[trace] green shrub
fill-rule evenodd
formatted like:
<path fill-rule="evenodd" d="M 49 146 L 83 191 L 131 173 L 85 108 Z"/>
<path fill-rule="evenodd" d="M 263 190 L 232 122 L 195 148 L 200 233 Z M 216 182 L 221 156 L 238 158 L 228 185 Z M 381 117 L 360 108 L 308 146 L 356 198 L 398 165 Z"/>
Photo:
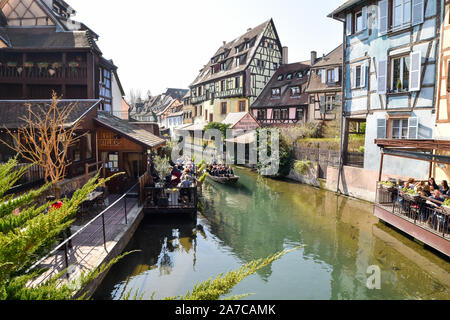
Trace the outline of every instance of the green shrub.
<path fill-rule="evenodd" d="M 311 161 L 304 160 L 302 161 L 295 161 L 294 168 L 294 170 L 298 173 L 302 175 L 304 175 L 311 166 L 312 165 Z"/>

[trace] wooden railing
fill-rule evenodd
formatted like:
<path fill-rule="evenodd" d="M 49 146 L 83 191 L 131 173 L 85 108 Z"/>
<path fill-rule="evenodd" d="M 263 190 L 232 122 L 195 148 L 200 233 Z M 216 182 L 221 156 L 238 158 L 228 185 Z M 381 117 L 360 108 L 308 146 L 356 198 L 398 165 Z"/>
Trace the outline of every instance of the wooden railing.
<path fill-rule="evenodd" d="M 40 68 L 36 66 L 30 67 L 24 67 L 20 66 L 12 67 L 8 66 L 5 64 L 0 64 L 0 79 L 85 79 L 87 76 L 87 67 L 84 63 L 78 67 L 63 66 L 56 68 L 47 67 L 43 68 Z"/>

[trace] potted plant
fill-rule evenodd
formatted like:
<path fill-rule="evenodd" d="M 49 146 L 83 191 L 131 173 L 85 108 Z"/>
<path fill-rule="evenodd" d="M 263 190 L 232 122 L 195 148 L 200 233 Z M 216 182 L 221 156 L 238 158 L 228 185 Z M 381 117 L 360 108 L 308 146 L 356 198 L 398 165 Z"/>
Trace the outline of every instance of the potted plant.
<path fill-rule="evenodd" d="M 402 190 L 404 198 L 410 201 L 415 201 L 421 196 L 415 192 L 415 191 L 411 189 L 403 188 Z"/>
<path fill-rule="evenodd" d="M 16 62 L 7 62 L 7 67 L 13 67 L 11 68 L 17 67 L 18 63 Z"/>
<path fill-rule="evenodd" d="M 442 206 L 445 211 L 447 211 L 447 213 L 450 213 L 450 199 L 446 199 L 443 204 Z"/>
<path fill-rule="evenodd" d="M 395 184 L 391 181 L 382 181 L 381 180 L 380 185 L 383 189 L 389 190 L 387 191 L 391 191 L 395 188 Z"/>
<path fill-rule="evenodd" d="M 24 62 L 24 67 L 26 68 L 30 68 L 34 67 L 34 62 Z"/>
<path fill-rule="evenodd" d="M 171 165 L 170 165 L 168 157 L 164 157 L 156 156 L 153 161 L 154 161 L 155 169 L 160 177 L 161 181 L 164 181 L 166 176 L 170 174 Z M 163 192 L 158 200 L 158 206 L 167 206 L 168 204 L 168 200 L 167 196 Z M 162 183 L 157 183 L 157 187 L 161 188 L 163 187 Z"/>
<path fill-rule="evenodd" d="M 402 90 L 402 83 L 400 79 L 399 78 L 396 85 L 397 91 L 397 92 L 401 92 Z"/>

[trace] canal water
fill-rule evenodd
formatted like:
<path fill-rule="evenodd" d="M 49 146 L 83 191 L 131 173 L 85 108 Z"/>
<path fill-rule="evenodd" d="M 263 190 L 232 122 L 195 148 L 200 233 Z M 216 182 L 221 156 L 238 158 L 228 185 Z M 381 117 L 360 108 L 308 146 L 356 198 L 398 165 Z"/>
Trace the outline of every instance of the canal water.
<path fill-rule="evenodd" d="M 278 181 L 262 177 L 247 169 L 236 169 L 241 178 L 237 186 L 224 186 L 208 180 L 203 187 L 204 211 L 195 222 L 172 220 L 144 219 L 125 251 L 142 250 L 126 257 L 113 267 L 94 296 L 94 299 L 123 299 L 128 294 L 157 299 L 184 294 L 193 288 L 196 283 L 235 269 L 255 259 L 263 258 L 283 250 L 303 246 L 247 278 L 235 287 L 231 294 L 253 294 L 245 299 L 450 299 L 450 263 L 407 237 L 381 223 L 372 214 L 372 204 L 337 196 L 333 193 L 287 181 Z M 367 288 L 367 280 L 374 272 L 367 273 L 370 266 L 377 266 L 381 272 L 380 289 L 371 290 Z"/>

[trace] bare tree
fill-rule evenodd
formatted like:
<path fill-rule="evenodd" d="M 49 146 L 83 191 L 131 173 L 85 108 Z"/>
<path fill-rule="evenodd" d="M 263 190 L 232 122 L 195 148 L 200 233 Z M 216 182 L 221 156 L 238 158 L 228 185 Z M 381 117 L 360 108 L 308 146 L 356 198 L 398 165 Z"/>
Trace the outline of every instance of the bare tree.
<path fill-rule="evenodd" d="M 19 129 L 16 135 L 7 128 L 7 133 L 12 137 L 13 143 L 9 143 L 1 139 L 0 141 L 19 154 L 22 158 L 38 165 L 45 170 L 45 177 L 46 181 L 55 184 L 63 179 L 65 175 L 66 169 L 70 162 L 67 156 L 69 148 L 79 137 L 75 137 L 75 132 L 79 126 L 78 122 L 70 127 L 66 127 L 68 118 L 76 105 L 75 103 L 58 107 L 59 99 L 55 92 L 52 93 L 52 102 L 44 107 L 38 105 L 34 107 L 30 104 L 26 104 L 28 112 L 28 117 L 19 118 L 27 124 Z"/>

